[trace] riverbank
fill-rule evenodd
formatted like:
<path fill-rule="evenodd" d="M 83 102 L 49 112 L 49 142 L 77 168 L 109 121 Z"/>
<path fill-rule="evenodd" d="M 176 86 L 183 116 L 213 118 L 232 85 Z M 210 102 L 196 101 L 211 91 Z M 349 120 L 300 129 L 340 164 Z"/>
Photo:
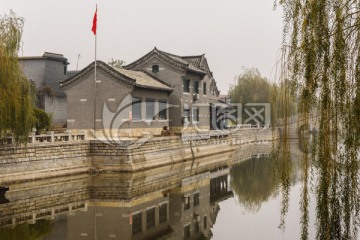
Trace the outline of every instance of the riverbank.
<path fill-rule="evenodd" d="M 25 146 L 15 146 L 11 145 L 0 147 L 0 185 L 6 185 L 11 183 L 42 179 L 52 177 L 64 176 L 84 173 L 89 172 L 110 172 L 114 171 L 123 172 L 134 172 L 173 164 L 186 161 L 192 161 L 206 158 L 207 160 L 211 159 L 215 163 L 223 161 L 231 161 L 235 152 L 240 152 L 250 146 L 257 146 L 258 150 L 271 148 L 273 139 L 277 139 L 277 136 L 273 137 L 272 129 L 241 129 L 227 136 L 193 140 L 189 139 L 185 140 L 178 137 L 156 137 L 148 139 L 142 139 L 141 142 L 133 140 L 124 141 L 120 144 L 108 144 L 98 140 L 93 140 L 66 142 L 38 143 Z"/>

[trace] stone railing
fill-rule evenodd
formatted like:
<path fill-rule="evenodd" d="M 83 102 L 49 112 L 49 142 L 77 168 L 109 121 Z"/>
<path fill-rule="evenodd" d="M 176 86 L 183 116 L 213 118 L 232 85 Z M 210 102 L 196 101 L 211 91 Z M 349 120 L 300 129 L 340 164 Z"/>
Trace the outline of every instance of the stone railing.
<path fill-rule="evenodd" d="M 48 143 L 61 142 L 78 141 L 82 141 L 86 140 L 86 135 L 85 131 L 77 133 L 71 133 L 71 131 L 66 131 L 63 133 L 59 133 L 55 134 L 54 132 L 48 132 L 45 134 L 35 135 L 35 132 L 31 132 L 28 137 L 28 144 L 39 143 Z M 1 140 L 0 145 L 10 144 L 14 144 L 16 142 L 15 141 L 14 137 L 6 137 Z"/>

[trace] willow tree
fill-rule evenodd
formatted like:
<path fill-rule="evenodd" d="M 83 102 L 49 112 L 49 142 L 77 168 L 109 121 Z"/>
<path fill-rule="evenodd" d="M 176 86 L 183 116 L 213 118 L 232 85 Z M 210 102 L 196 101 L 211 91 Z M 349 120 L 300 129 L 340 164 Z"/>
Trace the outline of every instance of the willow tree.
<path fill-rule="evenodd" d="M 29 83 L 23 74 L 18 64 L 18 53 L 20 45 L 23 27 L 23 19 L 18 17 L 12 12 L 8 15 L 0 16 L 0 139 L 9 134 L 13 134 L 17 142 L 25 141 L 28 134 L 34 124 L 34 119 L 32 105 L 32 91 Z"/>
<path fill-rule="evenodd" d="M 281 81 L 291 80 L 295 87 L 289 87 L 284 91 L 299 98 L 298 107 L 299 114 L 305 123 L 316 118 L 319 133 L 310 163 L 305 154 L 303 164 L 303 186 L 301 207 L 302 213 L 302 239 L 308 239 L 308 216 L 309 184 L 313 183 L 316 195 L 316 213 L 317 239 L 356 239 L 359 222 L 359 174 L 360 104 L 360 0 L 280 0 L 275 1 L 282 6 L 284 23 L 283 38 L 283 56 Z M 316 172 L 316 180 L 311 183 L 311 168 Z"/>

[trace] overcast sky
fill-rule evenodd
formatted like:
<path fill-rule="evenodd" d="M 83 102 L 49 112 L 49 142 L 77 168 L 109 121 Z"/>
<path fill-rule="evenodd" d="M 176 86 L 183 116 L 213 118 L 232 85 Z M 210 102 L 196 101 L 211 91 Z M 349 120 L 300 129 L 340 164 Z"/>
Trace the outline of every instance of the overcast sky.
<path fill-rule="evenodd" d="M 78 69 L 83 68 L 94 60 L 94 36 L 91 30 L 93 17 L 95 10 L 95 5 L 98 4 L 98 28 L 97 59 L 107 62 L 112 58 L 125 60 L 128 65 L 155 48 L 178 55 L 198 55 L 204 52 L 222 95 L 226 94 L 235 77 L 243 71 L 242 67 L 255 67 L 259 69 L 262 75 L 272 80 L 274 79 L 274 68 L 279 51 L 282 37 L 282 16 L 281 9 L 273 10 L 273 0 L 165 0 L 119 0 L 115 1 L 71 0 L 52 1 L 46 0 L 0 0 L 0 11 L 1 15 L 9 13 L 11 8 L 18 16 L 25 18 L 22 56 L 41 56 L 45 51 L 63 54 L 70 63 L 69 69 L 73 70 L 77 68 L 78 55 L 80 54 Z"/>

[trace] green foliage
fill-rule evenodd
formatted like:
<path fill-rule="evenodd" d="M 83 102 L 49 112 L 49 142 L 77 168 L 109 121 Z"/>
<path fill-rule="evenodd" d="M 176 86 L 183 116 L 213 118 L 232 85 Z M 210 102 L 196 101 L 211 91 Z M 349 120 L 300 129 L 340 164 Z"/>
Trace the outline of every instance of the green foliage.
<path fill-rule="evenodd" d="M 281 64 L 281 80 L 291 79 L 296 87 L 286 86 L 285 91 L 290 95 L 298 98 L 298 104 L 297 108 L 306 125 L 312 115 L 317 115 L 317 125 L 319 132 L 312 158 L 312 165 L 307 165 L 307 156 L 304 156 L 303 193 L 301 205 L 302 214 L 302 239 L 308 239 L 307 227 L 308 223 L 308 191 L 309 185 L 313 184 L 317 197 L 316 215 L 317 219 L 317 239 L 356 239 L 360 219 L 359 164 L 360 136 L 360 86 L 360 1 L 344 0 L 319 0 L 315 1 L 295 0 L 281 0 L 277 2 L 283 7 L 284 24 L 283 37 L 283 58 Z M 317 181 L 311 182 L 311 167 L 315 167 L 317 174 Z M 284 98 L 284 106 L 289 107 L 288 98 Z"/>
<path fill-rule="evenodd" d="M 229 91 L 229 95 L 232 103 L 243 103 L 241 104 L 250 103 L 270 103 L 271 99 L 271 86 L 269 82 L 268 82 L 266 78 L 262 77 L 258 69 L 254 68 L 244 69 L 243 73 L 240 74 L 236 79 L 234 85 L 232 85 Z"/>
<path fill-rule="evenodd" d="M 257 212 L 260 208 L 262 203 L 268 200 L 272 196 L 274 196 L 276 191 L 279 186 L 279 181 L 278 177 L 273 180 L 273 166 L 271 158 L 261 158 L 257 159 L 256 158 L 248 160 L 235 165 L 231 168 L 231 187 L 236 194 L 239 202 L 245 206 L 248 210 Z"/>
<path fill-rule="evenodd" d="M 40 239 L 46 235 L 51 232 L 53 224 L 50 220 L 45 220 L 41 219 L 43 220 L 37 220 L 35 224 L 31 224 L 25 223 L 21 224 L 17 224 L 15 228 L 0 228 L 0 235 L 2 240 L 35 240 Z"/>
<path fill-rule="evenodd" d="M 19 67 L 17 53 L 19 49 L 23 26 L 23 19 L 18 17 L 12 12 L 8 15 L 0 17 L 0 100 L 0 138 L 5 136 L 10 133 L 14 134 L 15 140 L 18 142 L 23 142 L 27 141 L 27 137 L 34 123 L 34 119 L 32 107 L 33 100 L 32 96 L 33 94 L 29 83 Z"/>
<path fill-rule="evenodd" d="M 34 127 L 37 129 L 37 133 L 38 133 L 43 130 L 47 130 L 50 128 L 52 120 L 52 116 L 47 113 L 43 110 L 35 107 L 34 110 L 36 121 L 36 123 Z"/>

